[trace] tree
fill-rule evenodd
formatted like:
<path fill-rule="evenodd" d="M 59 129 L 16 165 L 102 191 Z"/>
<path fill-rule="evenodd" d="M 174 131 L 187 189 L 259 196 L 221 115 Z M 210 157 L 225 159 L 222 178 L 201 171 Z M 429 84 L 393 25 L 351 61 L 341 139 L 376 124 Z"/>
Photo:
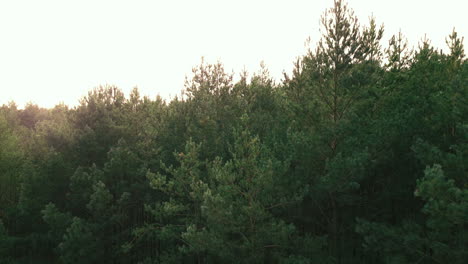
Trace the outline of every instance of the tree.
<path fill-rule="evenodd" d="M 454 181 L 445 177 L 440 165 L 426 168 L 424 177 L 418 180 L 415 195 L 422 198 L 425 202 L 422 212 L 428 216 L 424 226 L 407 220 L 400 226 L 396 227 L 359 220 L 356 231 L 363 234 L 365 239 L 365 247 L 372 251 L 377 251 L 385 263 L 413 263 L 417 261 L 427 263 L 464 263 L 468 257 L 467 244 L 468 246 L 467 232 L 465 226 L 468 221 L 468 217 L 466 213 L 468 206 L 468 190 L 464 188 L 458 188 Z"/>

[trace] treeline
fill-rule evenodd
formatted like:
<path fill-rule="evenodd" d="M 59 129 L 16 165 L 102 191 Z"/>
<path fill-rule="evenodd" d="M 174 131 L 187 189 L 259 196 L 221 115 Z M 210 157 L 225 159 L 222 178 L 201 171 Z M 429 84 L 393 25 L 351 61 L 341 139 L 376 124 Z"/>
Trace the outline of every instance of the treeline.
<path fill-rule="evenodd" d="M 118 88 L 109 86 L 93 89 L 74 109 L 61 104 L 47 110 L 31 104 L 19 110 L 14 103 L 0 107 L 0 263 L 375 263 L 467 263 L 468 257 L 468 66 L 461 40 L 455 31 L 447 37 L 448 54 L 434 48 L 424 39 L 415 50 L 410 50 L 401 33 L 393 36 L 384 48 L 382 42 L 383 29 L 373 19 L 362 27 L 345 3 L 338 0 L 324 14 L 322 21 L 322 37 L 316 47 L 297 60 L 293 73 L 279 83 L 274 82 L 265 68 L 254 74 L 242 73 L 238 82 L 219 64 L 202 64 L 194 69 L 182 97 L 169 101 L 141 97 L 136 89 L 127 97 Z"/>

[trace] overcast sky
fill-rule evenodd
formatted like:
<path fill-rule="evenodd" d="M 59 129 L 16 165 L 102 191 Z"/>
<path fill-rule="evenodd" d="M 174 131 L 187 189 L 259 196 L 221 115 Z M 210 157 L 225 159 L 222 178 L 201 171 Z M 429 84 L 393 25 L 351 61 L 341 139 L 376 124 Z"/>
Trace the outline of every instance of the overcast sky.
<path fill-rule="evenodd" d="M 136 85 L 142 94 L 154 97 L 158 94 L 166 98 L 179 94 L 183 87 L 185 76 L 190 76 L 192 67 L 199 65 L 202 55 L 209 64 L 220 60 L 229 71 L 238 72 L 245 67 L 250 73 L 256 71 L 263 60 L 273 76 L 280 82 L 283 71 L 290 72 L 295 58 L 305 53 L 304 42 L 309 35 L 314 43 L 319 37 L 319 20 L 325 9 L 331 7 L 333 0 L 287 0 L 283 1 L 229 0 L 146 1 L 142 0 L 78 0 L 74 1 L 62 0 L 0 0 L 0 105 L 12 100 L 21 106 L 30 101 L 45 107 L 52 107 L 61 101 L 72 106 L 94 86 L 109 84 L 116 85 L 127 93 Z M 468 37 L 467 0 L 348 0 L 349 4 L 359 18 L 361 23 L 367 22 L 370 15 L 375 15 L 377 22 L 385 24 L 384 46 L 392 35 L 401 29 L 413 46 L 426 34 L 434 46 L 445 49 L 445 38 L 455 26 L 460 35 Z"/>

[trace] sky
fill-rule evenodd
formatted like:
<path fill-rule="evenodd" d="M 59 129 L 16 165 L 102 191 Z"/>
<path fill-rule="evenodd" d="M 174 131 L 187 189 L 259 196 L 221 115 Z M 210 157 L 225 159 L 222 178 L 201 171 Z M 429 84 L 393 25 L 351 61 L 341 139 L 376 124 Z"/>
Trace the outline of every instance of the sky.
<path fill-rule="evenodd" d="M 164 1 L 134 0 L 75 0 L 0 0 L 0 105 L 13 101 L 21 107 L 30 102 L 46 107 L 53 107 L 60 102 L 74 107 L 89 90 L 101 85 L 115 85 L 127 94 L 136 86 L 142 94 L 153 98 L 159 95 L 166 99 L 178 95 L 184 87 L 185 76 L 190 77 L 192 68 L 200 64 L 202 56 L 207 63 L 223 62 L 226 71 L 237 73 L 244 69 L 251 73 L 258 71 L 262 60 L 276 81 L 280 82 L 284 72 L 291 72 L 295 59 L 306 53 L 305 42 L 309 36 L 313 44 L 319 39 L 320 18 L 326 8 L 332 7 L 333 0 L 286 0 L 282 1 L 268 0 L 168 0 Z M 379 24 L 384 24 L 385 32 L 382 44 L 386 46 L 389 38 L 400 30 L 408 38 L 410 45 L 415 46 L 426 35 L 434 46 L 446 50 L 445 39 L 455 27 L 459 35 L 468 37 L 468 0 L 348 0 L 349 5 L 355 12 L 361 24 L 367 23 L 370 16 L 374 16 Z"/>

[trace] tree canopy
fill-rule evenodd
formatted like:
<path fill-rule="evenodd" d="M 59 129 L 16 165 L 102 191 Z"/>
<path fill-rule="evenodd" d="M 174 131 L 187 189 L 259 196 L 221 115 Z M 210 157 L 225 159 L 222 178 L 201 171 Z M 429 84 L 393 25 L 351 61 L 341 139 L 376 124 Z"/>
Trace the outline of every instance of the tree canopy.
<path fill-rule="evenodd" d="M 446 39 L 448 53 L 436 48 L 426 38 L 412 51 L 401 31 L 382 44 L 384 28 L 373 18 L 362 25 L 345 1 L 336 0 L 331 8 L 325 11 L 321 21 L 322 37 L 295 62 L 293 71 L 280 82 L 273 80 L 264 64 L 257 73 L 242 72 L 238 81 L 220 62 L 212 64 L 203 61 L 186 80 L 184 94 L 169 101 L 158 98 L 141 97 L 136 88 L 127 96 L 116 86 L 101 86 L 92 90 L 73 109 L 63 104 L 48 110 L 31 103 L 20 109 L 13 103 L 0 107 L 0 263 L 22 264 L 31 263 L 302 263 L 443 263 L 464 264 L 468 259 L 468 66 L 461 37 L 453 30 Z"/>

